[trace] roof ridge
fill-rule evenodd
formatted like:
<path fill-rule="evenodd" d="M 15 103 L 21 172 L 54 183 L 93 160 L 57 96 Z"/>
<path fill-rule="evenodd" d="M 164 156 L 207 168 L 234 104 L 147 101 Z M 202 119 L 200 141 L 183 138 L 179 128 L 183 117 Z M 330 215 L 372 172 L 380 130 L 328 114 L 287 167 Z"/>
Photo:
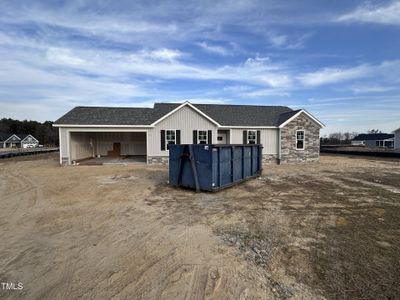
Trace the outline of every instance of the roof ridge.
<path fill-rule="evenodd" d="M 280 105 L 263 105 L 245 104 L 234 104 L 212 103 L 194 103 L 188 102 L 191 104 L 195 106 L 198 105 L 202 105 L 221 106 L 229 106 L 238 107 L 242 106 L 249 107 L 276 107 L 289 108 L 288 106 Z M 186 103 L 187 102 L 155 102 L 154 105 L 159 104 L 163 104 L 168 105 L 172 104 L 179 105 Z"/>
<path fill-rule="evenodd" d="M 154 109 L 151 107 L 141 107 L 135 106 L 137 107 L 131 106 L 76 106 L 73 108 L 94 108 L 117 109 Z"/>

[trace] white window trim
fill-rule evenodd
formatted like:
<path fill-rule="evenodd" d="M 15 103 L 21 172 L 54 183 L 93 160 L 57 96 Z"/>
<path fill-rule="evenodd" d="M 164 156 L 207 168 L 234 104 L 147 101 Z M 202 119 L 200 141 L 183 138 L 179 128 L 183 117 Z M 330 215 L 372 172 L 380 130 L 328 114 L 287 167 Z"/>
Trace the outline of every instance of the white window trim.
<path fill-rule="evenodd" d="M 302 130 L 296 130 L 296 137 L 295 135 L 296 141 L 295 146 L 296 150 L 300 150 L 299 151 L 305 150 L 305 131 L 304 129 Z M 302 138 L 303 144 L 303 148 L 298 148 L 297 145 L 298 138 L 297 137 L 297 133 L 299 132 L 303 132 L 303 140 Z"/>
<path fill-rule="evenodd" d="M 255 132 L 255 137 L 254 144 L 257 144 L 257 130 L 247 130 L 247 144 L 251 144 L 249 142 L 249 132 Z"/>
<path fill-rule="evenodd" d="M 166 129 L 165 132 L 165 151 L 169 151 L 168 146 L 167 131 L 174 131 L 174 142 L 176 145 L 176 131 L 178 130 L 174 129 Z"/>
<path fill-rule="evenodd" d="M 197 144 L 200 144 L 200 141 L 199 136 L 200 136 L 199 132 L 201 131 L 205 131 L 206 133 L 206 140 L 205 142 L 207 145 L 208 141 L 208 130 L 204 130 L 200 129 L 201 130 L 197 130 Z"/>

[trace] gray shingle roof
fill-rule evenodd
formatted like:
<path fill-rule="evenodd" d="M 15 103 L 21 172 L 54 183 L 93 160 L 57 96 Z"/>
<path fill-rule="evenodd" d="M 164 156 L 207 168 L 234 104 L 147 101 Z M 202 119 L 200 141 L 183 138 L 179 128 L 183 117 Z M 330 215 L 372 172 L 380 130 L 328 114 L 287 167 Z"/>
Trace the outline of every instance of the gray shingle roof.
<path fill-rule="evenodd" d="M 302 110 L 300 109 L 298 110 L 296 110 L 283 113 L 279 116 L 278 123 L 276 124 L 280 125 L 287 121 L 288 120 L 300 111 Z"/>
<path fill-rule="evenodd" d="M 80 106 L 74 108 L 56 121 L 55 124 L 98 125 L 149 125 L 155 121 L 155 117 L 152 108 L 132 108 L 110 107 L 84 107 Z"/>
<path fill-rule="evenodd" d="M 183 103 L 155 103 L 153 108 L 127 108 L 105 107 L 76 107 L 56 121 L 55 124 L 82 125 L 150 125 Z M 292 116 L 295 112 L 288 107 L 282 106 L 264 106 L 242 105 L 197 104 L 191 104 L 211 118 L 223 126 L 277 126 Z"/>
<path fill-rule="evenodd" d="M 0 133 L 0 142 L 3 142 L 9 138 L 12 134 L 10 133 Z"/>

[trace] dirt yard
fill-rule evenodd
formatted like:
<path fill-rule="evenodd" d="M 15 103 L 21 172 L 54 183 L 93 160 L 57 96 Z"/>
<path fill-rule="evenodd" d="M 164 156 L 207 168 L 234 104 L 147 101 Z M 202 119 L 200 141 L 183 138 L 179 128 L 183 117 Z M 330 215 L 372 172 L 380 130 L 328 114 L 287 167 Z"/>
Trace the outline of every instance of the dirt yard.
<path fill-rule="evenodd" d="M 59 167 L 57 154 L 50 154 L 0 160 L 0 282 L 5 283 L 23 284 L 23 290 L 0 290 L 0 298 L 20 299 L 236 299 L 377 299 L 400 299 L 400 160 L 391 160 L 334 156 L 322 156 L 320 163 L 308 165 L 267 165 L 261 177 L 220 192 L 196 194 L 188 190 L 175 189 L 167 185 L 167 168 L 141 165 Z"/>

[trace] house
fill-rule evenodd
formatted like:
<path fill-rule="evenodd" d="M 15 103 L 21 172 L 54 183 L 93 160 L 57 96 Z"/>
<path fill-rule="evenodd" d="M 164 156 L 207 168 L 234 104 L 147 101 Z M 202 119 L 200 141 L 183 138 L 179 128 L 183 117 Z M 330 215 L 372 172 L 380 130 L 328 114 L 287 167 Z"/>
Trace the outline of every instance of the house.
<path fill-rule="evenodd" d="M 20 147 L 23 148 L 34 148 L 39 146 L 39 141 L 34 137 L 30 134 L 18 134 L 18 136 L 21 140 L 20 143 Z"/>
<path fill-rule="evenodd" d="M 265 162 L 293 163 L 302 162 L 313 162 L 319 160 L 319 132 L 324 125 L 307 111 L 302 109 L 295 110 L 282 106 L 225 105 L 209 104 L 193 104 L 189 102 L 183 103 L 155 103 L 153 108 L 80 107 L 75 107 L 55 122 L 53 126 L 59 127 L 60 151 L 60 164 L 67 164 L 91 157 L 125 155 L 139 155 L 146 156 L 147 163 L 168 163 L 168 144 L 259 144 L 263 144 L 263 158 Z"/>
<path fill-rule="evenodd" d="M 394 131 L 394 148 L 396 149 L 400 149 L 400 128 L 398 128 L 398 129 Z"/>
<path fill-rule="evenodd" d="M 31 135 L 29 134 L 16 134 L 4 133 L 0 133 L 0 148 L 31 148 L 36 147 L 39 145 L 39 141 Z"/>
<path fill-rule="evenodd" d="M 366 147 L 382 147 L 393 148 L 394 144 L 394 134 L 378 133 L 374 133 L 372 134 L 360 134 L 358 135 L 352 140 L 351 144 L 354 145 L 362 145 Z"/>

